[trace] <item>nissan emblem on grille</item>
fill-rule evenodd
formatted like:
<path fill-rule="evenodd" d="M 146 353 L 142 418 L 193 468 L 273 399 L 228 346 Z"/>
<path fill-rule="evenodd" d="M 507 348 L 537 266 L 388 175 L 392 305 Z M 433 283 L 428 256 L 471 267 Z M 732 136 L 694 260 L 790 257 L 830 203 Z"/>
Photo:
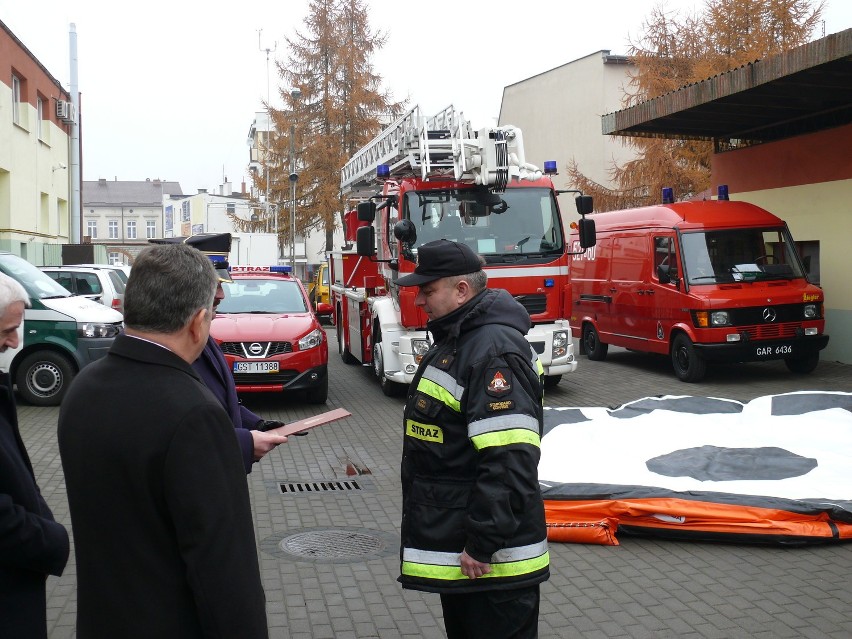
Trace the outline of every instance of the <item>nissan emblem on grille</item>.
<path fill-rule="evenodd" d="M 251 355 L 257 356 L 262 354 L 263 348 L 260 343 L 254 342 L 249 345 L 248 350 Z M 766 316 L 766 312 L 764 312 L 764 319 Z"/>
<path fill-rule="evenodd" d="M 762 316 L 765 322 L 773 322 L 776 320 L 777 316 L 775 309 L 770 307 L 768 307 L 763 310 Z"/>

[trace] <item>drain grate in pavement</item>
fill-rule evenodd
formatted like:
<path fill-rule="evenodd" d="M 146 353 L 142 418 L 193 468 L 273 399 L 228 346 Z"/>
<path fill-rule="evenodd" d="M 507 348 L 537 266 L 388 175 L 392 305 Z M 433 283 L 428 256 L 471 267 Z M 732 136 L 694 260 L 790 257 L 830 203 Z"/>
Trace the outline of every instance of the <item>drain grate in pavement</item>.
<path fill-rule="evenodd" d="M 358 481 L 350 480 L 334 480 L 330 481 L 294 482 L 280 483 L 279 487 L 282 494 L 317 493 L 331 491 L 343 491 L 362 490 L 362 487 Z"/>
<path fill-rule="evenodd" d="M 266 552 L 279 558 L 320 563 L 344 563 L 369 560 L 389 556 L 398 552 L 399 541 L 396 536 L 380 531 L 357 528 L 319 528 L 315 529 L 303 529 L 264 539 L 261 543 L 261 548 Z"/>

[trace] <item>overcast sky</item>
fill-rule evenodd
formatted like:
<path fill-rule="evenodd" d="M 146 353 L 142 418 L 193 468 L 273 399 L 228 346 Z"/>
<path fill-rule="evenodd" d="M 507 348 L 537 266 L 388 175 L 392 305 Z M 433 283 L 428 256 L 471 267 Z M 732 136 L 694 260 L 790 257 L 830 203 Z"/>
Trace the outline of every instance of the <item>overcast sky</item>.
<path fill-rule="evenodd" d="M 66 89 L 70 84 L 69 25 L 76 24 L 83 145 L 83 179 L 137 180 L 156 178 L 179 181 L 185 193 L 216 188 L 226 177 L 238 191 L 247 173 L 248 156 L 247 135 L 256 110 L 261 112 L 270 86 L 273 106 L 279 82 L 271 59 L 267 76 L 267 47 L 271 58 L 287 60 L 286 38 L 304 29 L 308 0 L 254 0 L 193 2 L 154 0 L 132 4 L 110 0 L 0 0 L 0 18 Z M 387 45 L 374 57 L 374 66 L 396 99 L 407 98 L 430 115 L 453 103 L 476 128 L 496 123 L 504 87 L 603 49 L 625 55 L 629 39 L 640 34 L 643 20 L 661 0 L 552 0 L 542 3 L 475 0 L 430 3 L 369 0 L 371 27 L 387 33 Z M 824 18 L 826 35 L 852 27 L 852 0 L 828 0 Z M 701 0 L 663 0 L 671 11 L 693 11 L 704 4 Z"/>

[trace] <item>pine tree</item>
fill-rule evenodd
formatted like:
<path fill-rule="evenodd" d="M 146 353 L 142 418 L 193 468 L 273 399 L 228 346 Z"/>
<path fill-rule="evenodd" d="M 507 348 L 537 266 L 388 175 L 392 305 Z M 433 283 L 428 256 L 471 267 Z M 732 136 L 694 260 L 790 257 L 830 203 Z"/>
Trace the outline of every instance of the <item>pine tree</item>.
<path fill-rule="evenodd" d="M 643 26 L 643 32 L 637 41 L 630 44 L 629 55 L 636 71 L 631 74 L 630 88 L 622 103 L 626 108 L 722 73 L 806 43 L 820 19 L 825 1 L 801 0 L 706 0 L 701 14 L 680 15 L 666 11 L 661 4 L 655 7 Z M 612 165 L 609 176 L 617 188 L 611 189 L 588 179 L 574 160 L 569 164 L 567 173 L 571 186 L 594 196 L 596 209 L 601 211 L 645 205 L 658 201 L 663 186 L 672 187 L 679 198 L 700 193 L 709 188 L 712 141 L 631 136 L 624 142 L 636 150 L 636 158 L 621 165 Z"/>
<path fill-rule="evenodd" d="M 368 18 L 369 8 L 365 0 L 311 0 L 304 30 L 288 41 L 288 58 L 286 62 L 276 62 L 284 108 L 270 110 L 275 129 L 268 164 L 270 202 L 280 203 L 277 211 L 279 238 L 285 247 L 291 242 L 291 184 L 289 176 L 294 167 L 297 174 L 295 227 L 297 236 L 319 228 L 326 234 L 325 250 L 333 249 L 333 233 L 341 224 L 345 205 L 340 192 L 340 170 L 351 155 L 379 132 L 382 124 L 398 116 L 405 103 L 393 102 L 389 92 L 381 89 L 382 77 L 373 70 L 371 56 L 385 44 L 386 35 L 370 30 Z M 257 173 L 254 178 L 255 187 L 262 193 L 266 188 L 263 174 Z"/>

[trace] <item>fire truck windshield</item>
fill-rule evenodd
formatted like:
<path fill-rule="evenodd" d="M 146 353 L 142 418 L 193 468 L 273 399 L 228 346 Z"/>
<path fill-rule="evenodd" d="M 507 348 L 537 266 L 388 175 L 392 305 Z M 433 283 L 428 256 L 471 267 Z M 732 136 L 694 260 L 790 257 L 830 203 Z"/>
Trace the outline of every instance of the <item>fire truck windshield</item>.
<path fill-rule="evenodd" d="M 805 277 L 793 243 L 785 228 L 760 228 L 685 233 L 682 236 L 683 260 L 687 281 L 696 285 L 738 281 L 743 282 L 801 278 Z"/>
<path fill-rule="evenodd" d="M 465 243 L 486 259 L 489 264 L 504 262 L 516 263 L 527 258 L 539 258 L 561 254 L 564 249 L 564 240 L 558 208 L 551 189 L 537 187 L 507 188 L 500 196 L 505 204 L 491 207 L 476 201 L 472 190 L 461 189 L 407 192 L 404 199 L 403 216 L 415 224 L 417 235 L 413 248 L 438 239 L 446 239 Z"/>

